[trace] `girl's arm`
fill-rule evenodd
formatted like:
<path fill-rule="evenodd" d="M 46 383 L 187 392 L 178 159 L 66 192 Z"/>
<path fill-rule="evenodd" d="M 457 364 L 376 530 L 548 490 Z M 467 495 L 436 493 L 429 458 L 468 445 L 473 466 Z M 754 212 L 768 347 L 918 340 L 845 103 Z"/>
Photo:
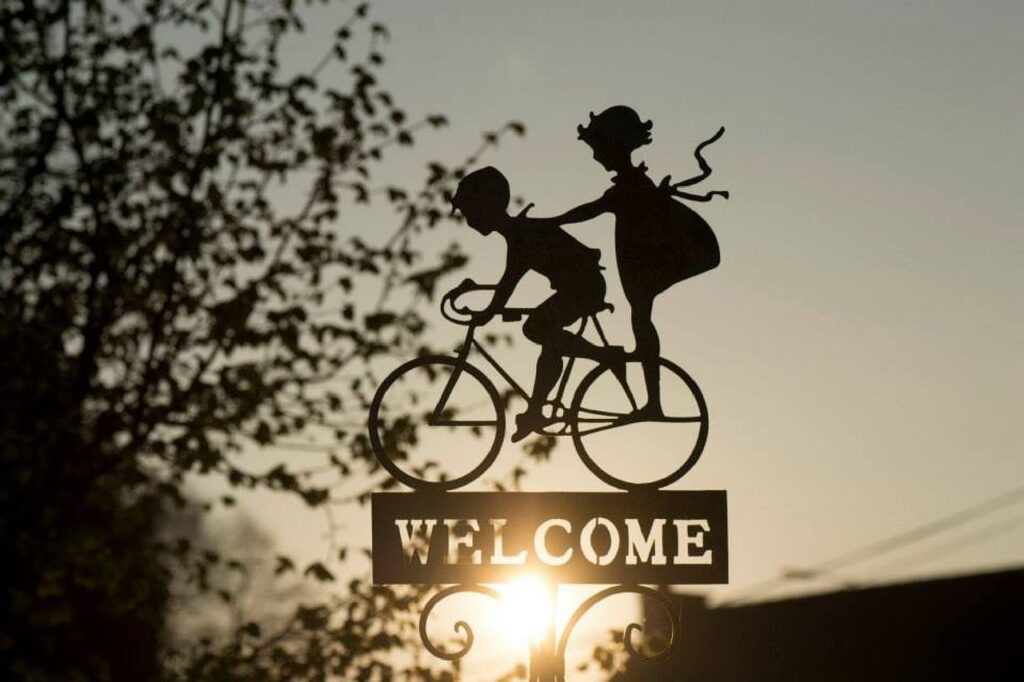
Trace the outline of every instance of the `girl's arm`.
<path fill-rule="evenodd" d="M 603 196 L 595 200 L 584 204 L 571 209 L 560 215 L 545 219 L 545 220 L 558 225 L 577 223 L 588 221 L 604 213 L 610 211 L 606 200 Z"/>
<path fill-rule="evenodd" d="M 588 221 L 610 210 L 606 198 L 603 196 L 595 200 L 573 208 L 560 215 L 546 218 L 530 218 L 534 220 L 557 226 Z M 534 204 L 530 203 L 520 211 L 517 217 L 525 217 Z"/>

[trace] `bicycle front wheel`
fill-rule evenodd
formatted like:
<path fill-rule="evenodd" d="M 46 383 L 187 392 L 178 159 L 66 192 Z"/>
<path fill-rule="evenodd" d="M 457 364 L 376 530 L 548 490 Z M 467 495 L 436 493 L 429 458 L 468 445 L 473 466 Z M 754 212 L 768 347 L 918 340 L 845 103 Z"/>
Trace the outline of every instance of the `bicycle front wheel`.
<path fill-rule="evenodd" d="M 625 490 L 659 489 L 677 481 L 694 466 L 702 454 L 708 431 L 708 416 L 706 403 L 697 383 L 679 366 L 663 358 L 659 358 L 660 391 L 664 417 L 641 420 L 637 410 L 648 402 L 641 363 L 629 362 L 624 382 L 605 365 L 598 366 L 584 377 L 575 394 L 569 416 L 573 443 L 582 461 L 593 474 L 609 485 Z"/>
<path fill-rule="evenodd" d="M 500 451 L 505 434 L 505 415 L 501 399 L 493 383 L 477 368 L 456 358 L 441 356 L 426 356 L 404 363 L 389 374 L 377 389 L 370 406 L 368 421 L 370 445 L 382 467 L 403 484 L 418 490 L 447 491 L 462 487 L 480 476 L 489 468 Z"/>

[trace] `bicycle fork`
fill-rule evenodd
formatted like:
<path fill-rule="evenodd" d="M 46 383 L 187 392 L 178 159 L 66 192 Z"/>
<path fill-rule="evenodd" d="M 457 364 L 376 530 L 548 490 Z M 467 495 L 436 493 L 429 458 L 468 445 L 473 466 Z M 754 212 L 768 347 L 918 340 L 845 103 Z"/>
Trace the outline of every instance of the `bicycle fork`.
<path fill-rule="evenodd" d="M 441 425 L 442 416 L 452 392 L 461 374 L 469 353 L 470 345 L 474 342 L 473 337 L 475 330 L 475 326 L 470 326 L 467 332 L 466 339 L 457 356 L 458 361 L 455 365 L 452 372 L 428 421 L 429 425 L 434 426 Z"/>
<path fill-rule="evenodd" d="M 468 362 L 468 355 L 474 347 L 513 389 L 524 399 L 528 401 L 530 396 L 501 366 L 474 337 L 476 326 L 469 326 L 464 342 L 458 352 L 454 368 L 428 421 L 431 426 L 486 426 L 493 425 L 494 421 L 474 421 L 442 420 L 442 416 L 456 384 Z"/>

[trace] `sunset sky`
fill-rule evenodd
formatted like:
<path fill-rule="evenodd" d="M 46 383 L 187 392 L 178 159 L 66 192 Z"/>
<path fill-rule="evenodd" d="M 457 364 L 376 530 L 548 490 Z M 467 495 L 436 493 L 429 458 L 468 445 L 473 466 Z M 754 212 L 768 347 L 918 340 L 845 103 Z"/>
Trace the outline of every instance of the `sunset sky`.
<path fill-rule="evenodd" d="M 481 130 L 518 118 L 529 127 L 526 138 L 510 140 L 486 160 L 507 174 L 514 192 L 535 203 L 535 215 L 551 215 L 596 197 L 609 186 L 609 177 L 575 135 L 588 112 L 626 103 L 654 122 L 653 144 L 638 152 L 656 179 L 667 173 L 681 179 L 695 173 L 692 148 L 724 124 L 727 133 L 705 153 L 715 172 L 701 187 L 730 190 L 732 199 L 694 206 L 714 227 L 723 251 L 720 268 L 669 289 L 654 310 L 664 353 L 692 373 L 707 396 L 712 426 L 704 458 L 675 488 L 727 489 L 730 506 L 731 585 L 708 592 L 724 600 L 791 567 L 809 566 L 1010 491 L 1024 483 L 1024 272 L 1024 79 L 1024 5 L 1018 1 L 970 3 L 937 0 L 889 2 L 493 2 L 392 0 L 376 4 L 375 15 L 391 29 L 385 78 L 410 112 L 444 112 L 453 126 L 429 136 L 391 170 L 407 178 L 429 158 L 457 159 L 474 146 Z M 909 549 L 852 567 L 829 581 L 800 584 L 799 589 L 830 589 L 847 582 L 887 581 L 1024 564 L 1024 505 L 1018 505 Z M 248 506 L 287 551 L 318 555 L 323 517 L 266 495 Z M 610 334 L 629 347 L 628 313 L 613 269 L 612 220 L 608 217 L 567 229 L 603 252 L 616 310 Z M 528 479 L 529 489 L 603 490 L 566 445 Z M 484 282 L 502 267 L 504 244 L 452 224 L 436 238 L 461 241 L 473 259 L 466 274 Z M 310 25 L 309 58 L 314 62 L 334 28 L 329 16 Z M 511 363 L 518 377 L 528 380 L 536 350 L 524 340 Z M 540 299 L 545 287 L 532 280 L 516 298 L 525 304 Z M 368 520 L 357 513 L 348 518 L 353 534 L 368 533 Z M 987 542 L 973 539 L 991 524 L 1002 524 Z M 509 444 L 499 462 L 512 463 L 516 446 Z"/>

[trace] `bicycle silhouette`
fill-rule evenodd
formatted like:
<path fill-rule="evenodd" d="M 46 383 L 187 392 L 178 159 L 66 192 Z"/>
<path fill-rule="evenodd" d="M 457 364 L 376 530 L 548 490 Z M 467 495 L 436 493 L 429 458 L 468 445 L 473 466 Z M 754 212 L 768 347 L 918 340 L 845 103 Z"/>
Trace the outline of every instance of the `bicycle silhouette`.
<path fill-rule="evenodd" d="M 452 323 L 468 326 L 464 340 L 455 356 L 433 355 L 418 357 L 399 366 L 384 379 L 374 396 L 369 411 L 369 434 L 372 450 L 383 468 L 404 485 L 421 490 L 446 491 L 462 487 L 482 475 L 496 460 L 505 438 L 507 398 L 515 394 L 529 402 L 530 396 L 475 337 L 479 325 L 473 321 L 473 310 L 457 301 L 467 294 L 494 290 L 494 285 L 477 285 L 468 280 L 442 297 L 441 314 Z M 681 367 L 664 358 L 659 358 L 664 416 L 652 420 L 638 416 L 644 389 L 643 377 L 631 378 L 639 372 L 640 360 L 628 355 L 626 376 L 599 362 L 577 384 L 570 403 L 564 402 L 578 358 L 568 357 L 555 390 L 545 403 L 546 423 L 536 433 L 552 436 L 570 436 L 580 459 L 593 474 L 610 485 L 624 490 L 658 489 L 677 481 L 694 466 L 702 454 L 708 431 L 707 407 L 699 386 Z M 470 470 L 450 478 L 442 472 L 433 480 L 427 475 L 438 466 L 434 461 L 415 466 L 413 448 L 432 448 L 470 460 Z M 667 448 L 668 475 L 646 474 L 643 480 L 627 480 L 599 465 L 598 459 L 607 465 L 609 446 L 611 462 L 635 470 L 640 462 L 663 461 L 667 456 L 654 451 Z M 413 408 L 426 405 L 425 420 L 416 429 L 408 416 L 397 416 L 389 422 L 390 413 L 409 415 L 409 405 L 403 403 L 396 409 L 389 400 L 406 386 Z M 492 380 L 468 359 L 473 348 L 512 389 L 501 395 Z M 583 318 L 575 334 L 582 335 L 592 326 L 604 347 L 609 345 L 597 314 L 614 309 L 607 302 L 600 312 Z M 532 309 L 505 307 L 500 314 L 505 322 L 518 321 Z M 461 447 L 453 440 L 456 435 L 471 435 L 469 444 Z M 637 426 L 647 427 L 644 434 L 624 433 Z M 477 453 L 485 452 L 477 464 Z"/>

